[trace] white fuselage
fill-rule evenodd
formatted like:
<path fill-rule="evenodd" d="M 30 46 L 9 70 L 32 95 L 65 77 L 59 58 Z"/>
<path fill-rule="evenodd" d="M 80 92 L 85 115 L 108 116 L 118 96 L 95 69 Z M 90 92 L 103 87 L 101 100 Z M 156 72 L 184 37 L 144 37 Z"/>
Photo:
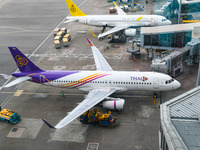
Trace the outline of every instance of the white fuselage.
<path fill-rule="evenodd" d="M 89 16 L 73 17 L 67 17 L 68 20 L 78 20 L 78 22 L 94 26 L 106 26 L 110 27 L 121 26 L 127 26 L 125 25 L 132 27 L 140 27 L 151 26 L 170 25 L 171 23 L 171 21 L 162 16 L 156 15 L 87 15 Z"/>
<path fill-rule="evenodd" d="M 48 79 L 51 81 L 43 84 L 64 88 L 79 88 L 80 90 L 89 91 L 92 89 L 99 88 L 104 88 L 104 89 L 113 87 L 118 89 L 116 91 L 136 90 L 160 91 L 164 91 L 173 90 L 180 87 L 180 83 L 169 76 L 161 73 L 149 72 L 142 72 L 110 71 L 77 71 L 79 72 L 69 75 L 65 76 L 61 78 L 54 80 Z"/>

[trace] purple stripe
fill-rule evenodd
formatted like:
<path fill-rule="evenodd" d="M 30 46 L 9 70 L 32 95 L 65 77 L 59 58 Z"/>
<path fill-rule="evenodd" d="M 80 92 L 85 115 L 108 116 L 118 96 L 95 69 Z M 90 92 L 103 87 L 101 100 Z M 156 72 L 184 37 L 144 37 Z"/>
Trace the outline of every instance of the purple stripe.
<path fill-rule="evenodd" d="M 17 72 L 12 74 L 13 76 L 18 77 L 29 76 L 33 78 L 33 81 L 36 80 L 40 81 L 41 79 L 42 78 L 42 82 L 40 83 L 45 83 L 49 81 L 47 80 L 51 81 L 67 76 L 68 76 L 72 74 L 79 73 L 79 71 L 56 71 L 52 70 L 54 71 L 46 71 L 37 73 L 33 73 Z M 45 78 L 41 77 L 42 76 L 46 77 Z"/>
<path fill-rule="evenodd" d="M 114 109 L 116 109 L 116 100 L 114 100 Z"/>

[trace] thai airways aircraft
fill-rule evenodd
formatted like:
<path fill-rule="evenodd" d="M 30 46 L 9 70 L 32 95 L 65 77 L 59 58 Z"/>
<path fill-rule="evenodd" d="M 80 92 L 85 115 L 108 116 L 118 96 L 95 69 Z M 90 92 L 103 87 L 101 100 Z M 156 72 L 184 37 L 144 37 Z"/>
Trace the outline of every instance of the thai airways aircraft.
<path fill-rule="evenodd" d="M 63 88 L 77 88 L 81 90 L 89 92 L 86 98 L 75 108 L 63 119 L 55 126 L 52 126 L 44 120 L 43 120 L 49 127 L 56 128 L 61 128 L 65 126 L 85 112 L 94 106 L 103 101 L 103 107 L 111 109 L 123 109 L 124 103 L 123 99 L 107 97 L 115 92 L 119 92 L 128 90 L 157 91 L 165 91 L 172 90 L 176 89 L 180 87 L 180 83 L 168 75 L 160 73 L 152 72 L 141 72 L 119 71 L 113 71 L 111 67 L 104 58 L 97 48 L 88 40 L 89 43 L 92 49 L 93 54 L 96 66 L 96 71 L 63 71 L 43 70 L 38 67 L 32 62 L 21 52 L 15 47 L 9 47 L 11 53 L 20 71 L 12 74 L 15 77 L 17 77 L 17 79 L 7 84 L 5 87 L 9 87 L 27 80 L 33 82 L 49 86 Z"/>
<path fill-rule="evenodd" d="M 134 36 L 136 32 L 136 29 L 130 29 L 128 28 L 152 26 L 171 25 L 171 21 L 167 19 L 163 16 L 157 15 L 127 15 L 122 9 L 117 6 L 115 2 L 112 3 L 114 3 L 118 13 L 118 15 L 87 15 L 82 12 L 73 2 L 72 0 L 66 0 L 71 16 L 70 17 L 66 17 L 68 21 L 65 23 L 74 21 L 90 25 L 94 26 L 98 26 L 103 27 L 103 31 L 102 32 L 104 31 L 106 27 L 111 27 L 112 29 L 107 31 L 107 32 L 101 34 L 97 37 L 101 37 L 117 32 L 121 30 L 125 30 L 125 34 L 129 35 L 130 36 Z"/>

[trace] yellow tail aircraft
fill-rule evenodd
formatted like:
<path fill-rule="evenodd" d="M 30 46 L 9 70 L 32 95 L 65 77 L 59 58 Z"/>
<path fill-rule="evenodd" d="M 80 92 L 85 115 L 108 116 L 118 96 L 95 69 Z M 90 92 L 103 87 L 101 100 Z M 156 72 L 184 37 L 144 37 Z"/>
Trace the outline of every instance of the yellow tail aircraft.
<path fill-rule="evenodd" d="M 119 15 L 87 15 L 80 10 L 72 0 L 66 0 L 71 16 L 66 19 L 69 20 L 65 23 L 74 21 L 90 25 L 95 26 L 103 27 L 103 29 L 102 34 L 98 35 L 99 38 L 116 32 L 121 30 L 125 30 L 125 35 L 126 33 L 130 35 L 131 33 L 135 34 L 135 30 L 137 29 L 131 29 L 129 28 L 142 27 L 149 26 L 153 26 L 170 25 L 171 23 L 171 21 L 162 16 L 158 15 L 128 15 L 121 9 L 117 6 L 115 2 L 113 2 L 117 10 L 118 14 Z M 113 28 L 103 33 L 106 27 L 110 27 Z"/>

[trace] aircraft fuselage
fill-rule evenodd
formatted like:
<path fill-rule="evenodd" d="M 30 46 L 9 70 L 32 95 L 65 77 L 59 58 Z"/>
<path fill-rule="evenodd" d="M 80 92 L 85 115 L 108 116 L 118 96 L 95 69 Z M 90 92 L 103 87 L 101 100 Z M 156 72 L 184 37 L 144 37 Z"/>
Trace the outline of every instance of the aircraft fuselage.
<path fill-rule="evenodd" d="M 179 87 L 180 87 L 180 83 L 169 76 L 161 73 L 151 72 L 139 72 L 117 71 L 58 71 L 42 71 L 44 72 L 32 73 L 13 73 L 13 76 L 18 77 L 27 76 L 32 77 L 32 82 L 34 82 L 50 86 L 62 88 L 77 88 L 84 91 L 90 91 L 91 89 L 100 88 L 104 88 L 117 87 L 117 91 L 135 90 L 160 91 L 166 91 L 175 89 Z"/>
<path fill-rule="evenodd" d="M 128 25 L 126 26 L 136 27 L 155 26 L 166 25 L 170 25 L 171 23 L 171 21 L 162 16 L 156 15 L 90 15 L 86 16 L 70 17 L 67 17 L 68 20 L 78 20 L 78 22 L 94 26 L 106 26 L 110 27 L 121 26 Z"/>

